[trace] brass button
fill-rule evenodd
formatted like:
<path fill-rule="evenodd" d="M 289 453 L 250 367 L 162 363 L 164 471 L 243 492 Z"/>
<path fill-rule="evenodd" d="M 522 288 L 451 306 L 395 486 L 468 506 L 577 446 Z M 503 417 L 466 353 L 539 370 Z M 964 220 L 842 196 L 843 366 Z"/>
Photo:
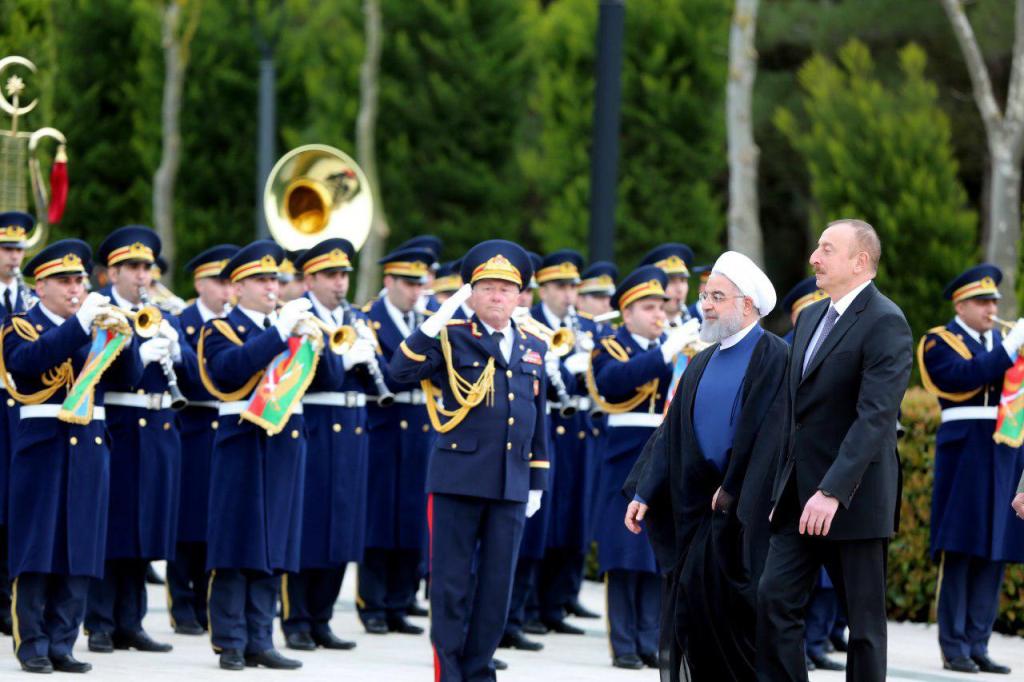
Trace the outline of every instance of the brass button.
<path fill-rule="evenodd" d="M 189 335 L 193 335 L 195 332 L 195 327 L 190 325 L 186 327 L 186 333 Z"/>
<path fill-rule="evenodd" d="M 293 439 L 297 439 L 299 436 L 299 434 L 298 430 L 292 430 L 291 432 L 291 436 Z"/>
<path fill-rule="evenodd" d="M 144 418 L 140 418 L 138 421 L 138 425 L 141 427 L 145 427 L 147 424 L 147 420 Z"/>
<path fill-rule="evenodd" d="M 510 401 L 514 400 L 514 394 L 511 392 L 508 393 L 508 398 Z"/>
<path fill-rule="evenodd" d="M 219 428 L 219 421 L 215 420 L 211 422 L 211 428 L 215 430 Z"/>
<path fill-rule="evenodd" d="M 523 351 L 525 350 L 525 346 L 522 344 L 520 344 L 519 347 L 520 350 Z"/>
<path fill-rule="evenodd" d="M 479 367 L 480 365 L 481 364 L 477 361 L 474 361 L 473 363 L 473 367 Z"/>
<path fill-rule="evenodd" d="M 513 376 L 513 372 L 511 370 L 507 370 L 506 372 L 506 376 L 510 378 Z"/>
<path fill-rule="evenodd" d="M 578 432 L 578 437 L 581 441 L 582 440 L 586 438 L 586 432 L 582 430 Z"/>
<path fill-rule="evenodd" d="M 163 426 L 163 429 L 166 431 L 170 429 L 171 428 L 171 424 L 169 422 L 165 422 Z"/>
<path fill-rule="evenodd" d="M 507 450 L 509 450 L 509 452 L 512 448 L 512 444 L 511 442 L 507 442 Z"/>
<path fill-rule="evenodd" d="M 342 430 L 342 426 L 338 423 L 334 423 L 332 427 L 333 431 L 336 433 L 340 432 Z"/>
<path fill-rule="evenodd" d="M 355 432 L 358 436 L 359 435 L 363 432 L 363 428 L 360 426 L 355 428 Z"/>
<path fill-rule="evenodd" d="M 594 436 L 599 436 L 600 434 L 600 430 L 596 427 L 592 429 L 592 432 Z"/>
<path fill-rule="evenodd" d="M 458 447 L 456 442 L 452 442 L 450 447 L 453 449 L 457 449 L 457 447 Z"/>
<path fill-rule="evenodd" d="M 37 324 L 36 326 L 36 330 L 41 332 L 42 330 L 43 332 L 43 327 L 41 324 Z"/>
<path fill-rule="evenodd" d="M 402 430 L 406 430 L 408 428 L 408 424 L 407 420 L 401 420 L 400 423 L 400 427 Z"/>
<path fill-rule="evenodd" d="M 15 405 L 15 401 L 11 398 L 8 398 L 6 402 L 6 403 L 8 407 L 12 407 Z"/>
<path fill-rule="evenodd" d="M 94 441 L 96 445 L 102 445 L 102 438 L 98 436 L 96 437 L 95 437 Z"/>
<path fill-rule="evenodd" d="M 509 417 L 511 418 L 508 418 L 508 423 L 509 425 L 513 425 L 515 423 L 515 419 L 513 417 Z"/>
<path fill-rule="evenodd" d="M 559 435 L 564 435 L 566 431 L 565 427 L 561 425 L 560 425 L 556 427 L 556 434 Z"/>
<path fill-rule="evenodd" d="M 71 436 L 69 440 L 70 444 L 73 446 L 77 445 L 78 441 L 77 437 L 73 436 Z"/>
<path fill-rule="evenodd" d="M 430 425 L 428 424 L 423 424 L 422 427 L 422 431 L 425 433 L 429 432 L 430 428 Z"/>
<path fill-rule="evenodd" d="M 532 459 L 534 456 L 535 455 L 531 452 L 529 453 L 528 454 L 528 459 Z"/>
<path fill-rule="evenodd" d="M 145 390 L 140 388 L 141 389 L 137 389 L 137 394 L 139 395 L 143 395 L 147 392 Z"/>
<path fill-rule="evenodd" d="M 241 333 L 244 332 L 245 332 L 245 327 L 241 325 L 238 325 L 237 327 L 237 331 Z"/>

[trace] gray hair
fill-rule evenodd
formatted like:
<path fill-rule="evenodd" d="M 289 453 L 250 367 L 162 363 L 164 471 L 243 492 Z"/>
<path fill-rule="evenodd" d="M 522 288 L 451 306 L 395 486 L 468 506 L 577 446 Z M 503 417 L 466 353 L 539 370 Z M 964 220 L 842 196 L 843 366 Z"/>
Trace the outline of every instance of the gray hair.
<path fill-rule="evenodd" d="M 877 272 L 881 256 L 882 246 L 880 238 L 872 225 L 863 220 L 848 218 L 831 221 L 826 228 L 842 224 L 849 225 L 854 231 L 855 247 L 857 251 L 864 251 L 867 255 L 873 271 Z"/>

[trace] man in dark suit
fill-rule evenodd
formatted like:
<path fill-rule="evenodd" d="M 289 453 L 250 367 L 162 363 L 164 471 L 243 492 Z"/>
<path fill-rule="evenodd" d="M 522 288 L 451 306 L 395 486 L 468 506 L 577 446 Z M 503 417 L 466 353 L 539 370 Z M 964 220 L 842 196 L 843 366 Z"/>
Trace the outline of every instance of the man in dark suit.
<path fill-rule="evenodd" d="M 858 220 L 838 220 L 827 226 L 810 258 L 818 284 L 830 297 L 809 307 L 797 320 L 788 380 L 791 412 L 789 438 L 780 462 L 772 496 L 772 538 L 758 593 L 758 675 L 760 680 L 807 680 L 803 646 L 803 614 L 821 566 L 826 565 L 847 610 L 850 630 L 847 681 L 885 680 L 886 670 L 886 554 L 888 541 L 896 529 L 901 470 L 896 447 L 898 408 L 909 378 L 912 361 L 912 337 L 903 313 L 872 284 L 881 254 L 881 243 L 872 226 Z"/>

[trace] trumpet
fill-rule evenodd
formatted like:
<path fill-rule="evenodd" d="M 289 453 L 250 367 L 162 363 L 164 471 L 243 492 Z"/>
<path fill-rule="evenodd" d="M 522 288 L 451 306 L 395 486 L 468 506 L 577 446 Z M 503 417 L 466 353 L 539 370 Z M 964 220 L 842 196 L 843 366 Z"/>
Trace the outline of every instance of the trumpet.
<path fill-rule="evenodd" d="M 331 351 L 338 355 L 342 355 L 350 350 L 358 337 L 356 329 L 352 326 L 348 325 L 332 326 L 323 321 L 311 312 L 308 317 L 301 318 L 300 322 L 308 322 L 319 328 L 328 336 L 328 345 Z"/>
<path fill-rule="evenodd" d="M 585 352 L 589 353 L 594 350 L 594 342 L 592 337 L 583 333 L 579 319 L 579 316 L 574 306 L 570 305 L 568 308 L 568 314 L 570 318 L 574 340 L 573 348 L 577 352 Z"/>
<path fill-rule="evenodd" d="M 151 305 L 145 306 L 136 313 L 113 305 L 109 305 L 97 315 L 95 325 L 100 328 L 105 329 L 115 328 L 122 324 L 120 320 L 108 313 L 118 313 L 131 322 L 131 328 L 118 330 L 124 333 L 133 333 L 142 338 L 148 339 L 157 335 L 163 316 L 159 309 Z M 78 303 L 77 297 L 73 297 L 71 303 Z"/>
<path fill-rule="evenodd" d="M 543 338 L 547 342 L 550 349 L 557 357 L 562 357 L 570 353 L 575 345 L 575 339 L 571 330 L 562 328 L 555 331 L 526 314 L 519 316 L 516 322 L 523 330 L 531 332 Z M 564 418 L 572 417 L 577 411 L 577 407 L 573 405 L 561 375 L 559 371 L 547 372 L 547 365 L 545 362 L 545 368 L 548 378 L 558 397 L 559 405 L 559 414 Z"/>
<path fill-rule="evenodd" d="M 990 315 L 988 318 L 1003 330 L 1008 332 L 1015 326 L 1014 322 L 1007 321 L 1002 319 L 995 315 Z"/>
<path fill-rule="evenodd" d="M 144 339 L 157 335 L 164 316 L 157 307 L 151 303 L 147 288 L 143 285 L 139 290 L 139 297 L 144 307 L 135 315 L 134 323 L 137 329 L 141 326 L 149 335 L 140 334 Z M 171 358 L 167 356 L 160 360 L 160 366 L 168 385 L 168 392 L 170 396 L 170 408 L 175 411 L 179 411 L 188 405 L 188 401 L 180 389 Z"/>
<path fill-rule="evenodd" d="M 395 397 L 388 387 L 375 355 L 366 365 L 369 374 L 375 385 L 378 394 L 376 399 L 379 406 L 387 407 L 395 403 Z M 352 323 L 358 337 L 372 340 L 376 346 L 376 341 L 373 337 L 373 333 L 362 319 L 356 317 Z M 343 299 L 341 304 L 343 309 L 343 321 L 352 319 L 351 307 L 348 301 Z"/>

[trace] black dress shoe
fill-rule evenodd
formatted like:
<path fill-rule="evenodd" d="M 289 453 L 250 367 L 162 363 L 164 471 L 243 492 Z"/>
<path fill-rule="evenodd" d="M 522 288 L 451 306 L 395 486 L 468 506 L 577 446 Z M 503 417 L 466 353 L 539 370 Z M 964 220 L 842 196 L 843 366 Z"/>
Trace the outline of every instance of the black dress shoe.
<path fill-rule="evenodd" d="M 660 668 L 659 664 L 658 657 L 656 653 L 640 653 L 639 656 L 641 660 L 645 665 L 646 667 L 656 669 Z"/>
<path fill-rule="evenodd" d="M 644 663 L 639 656 L 632 654 L 628 654 L 613 658 L 613 666 L 619 668 L 637 670 L 644 668 Z"/>
<path fill-rule="evenodd" d="M 952 659 L 944 660 L 943 665 L 945 669 L 965 673 L 977 673 L 981 671 L 979 667 L 970 657 L 957 657 Z"/>
<path fill-rule="evenodd" d="M 115 633 L 112 637 L 114 648 L 123 650 L 134 649 L 143 652 L 148 652 L 165 653 L 173 650 L 173 646 L 168 643 L 161 643 L 154 640 L 143 630 L 130 633 Z"/>
<path fill-rule="evenodd" d="M 227 670 L 239 671 L 245 669 L 246 661 L 242 651 L 237 649 L 225 649 L 220 653 L 219 664 L 220 668 Z"/>
<path fill-rule="evenodd" d="M 84 673 L 88 672 L 92 669 L 92 665 L 87 662 L 83 662 L 76 659 L 69 654 L 64 656 L 51 658 L 52 666 L 55 671 L 69 673 Z"/>
<path fill-rule="evenodd" d="M 97 653 L 113 653 L 114 647 L 111 635 L 108 633 L 90 633 L 88 637 L 88 647 L 89 651 Z"/>
<path fill-rule="evenodd" d="M 499 648 L 506 648 L 517 649 L 527 651 L 541 651 L 544 647 L 543 643 L 531 641 L 521 633 L 505 633 L 499 644 Z"/>
<path fill-rule="evenodd" d="M 566 607 L 568 613 L 573 616 L 586 619 L 596 619 L 601 618 L 599 614 L 591 611 L 585 607 L 577 599 L 570 602 Z"/>
<path fill-rule="evenodd" d="M 387 627 L 388 631 L 402 634 L 419 635 L 424 633 L 424 628 L 412 624 L 403 618 L 394 618 L 388 620 Z"/>
<path fill-rule="evenodd" d="M 567 623 L 563 620 L 556 620 L 552 621 L 546 621 L 545 624 L 549 629 L 550 631 L 561 634 L 580 635 L 585 634 L 583 630 L 577 627 Z"/>
<path fill-rule="evenodd" d="M 286 645 L 289 649 L 305 651 L 315 651 L 317 647 L 316 643 L 310 634 L 305 632 L 290 633 L 286 637 Z"/>
<path fill-rule="evenodd" d="M 53 672 L 53 667 L 49 658 L 45 657 L 34 657 L 27 660 L 19 662 L 23 671 L 31 673 L 36 673 L 49 674 Z"/>
<path fill-rule="evenodd" d="M 383 618 L 367 618 L 364 622 L 364 626 L 367 632 L 366 633 L 380 635 L 387 634 L 389 630 L 387 623 Z"/>
<path fill-rule="evenodd" d="M 429 617 L 429 610 L 421 606 L 417 603 L 415 603 L 406 609 L 406 615 L 412 617 Z"/>
<path fill-rule="evenodd" d="M 985 654 L 970 657 L 978 667 L 981 672 L 1000 674 L 1011 674 L 1011 668 L 995 662 Z"/>
<path fill-rule="evenodd" d="M 508 669 L 508 664 L 500 659 L 492 658 L 492 663 L 496 671 L 502 671 Z"/>
<path fill-rule="evenodd" d="M 549 633 L 549 628 L 540 621 L 532 620 L 526 622 L 523 627 L 523 632 L 528 634 L 539 635 L 545 635 Z"/>
<path fill-rule="evenodd" d="M 318 633 L 316 632 L 312 633 L 312 638 L 316 645 L 325 649 L 340 650 L 350 650 L 356 648 L 356 642 L 342 639 L 338 637 L 328 629 L 326 632 Z"/>
<path fill-rule="evenodd" d="M 842 663 L 829 658 L 827 655 L 822 654 L 820 655 L 809 655 L 810 660 L 812 661 L 816 669 L 821 670 L 838 671 L 842 671 L 846 669 L 846 665 Z"/>
<path fill-rule="evenodd" d="M 810 672 L 816 670 L 816 667 L 813 661 L 805 654 L 805 666 L 807 671 Z"/>
<path fill-rule="evenodd" d="M 290 659 L 283 656 L 274 647 L 254 654 L 245 654 L 245 666 L 252 667 L 262 666 L 270 669 L 287 670 L 294 670 L 302 667 L 302 662 L 294 659 Z"/>
<path fill-rule="evenodd" d="M 829 642 L 835 650 L 833 651 L 844 653 L 848 652 L 848 641 L 844 635 L 840 634 L 838 635 L 830 635 Z"/>
<path fill-rule="evenodd" d="M 175 634 L 195 636 L 204 634 L 205 630 L 202 625 L 195 621 L 187 621 L 180 623 L 175 623 L 174 630 Z"/>
<path fill-rule="evenodd" d="M 147 567 L 145 580 L 147 584 L 158 585 L 165 585 L 165 580 L 158 575 L 150 563 Z"/>

